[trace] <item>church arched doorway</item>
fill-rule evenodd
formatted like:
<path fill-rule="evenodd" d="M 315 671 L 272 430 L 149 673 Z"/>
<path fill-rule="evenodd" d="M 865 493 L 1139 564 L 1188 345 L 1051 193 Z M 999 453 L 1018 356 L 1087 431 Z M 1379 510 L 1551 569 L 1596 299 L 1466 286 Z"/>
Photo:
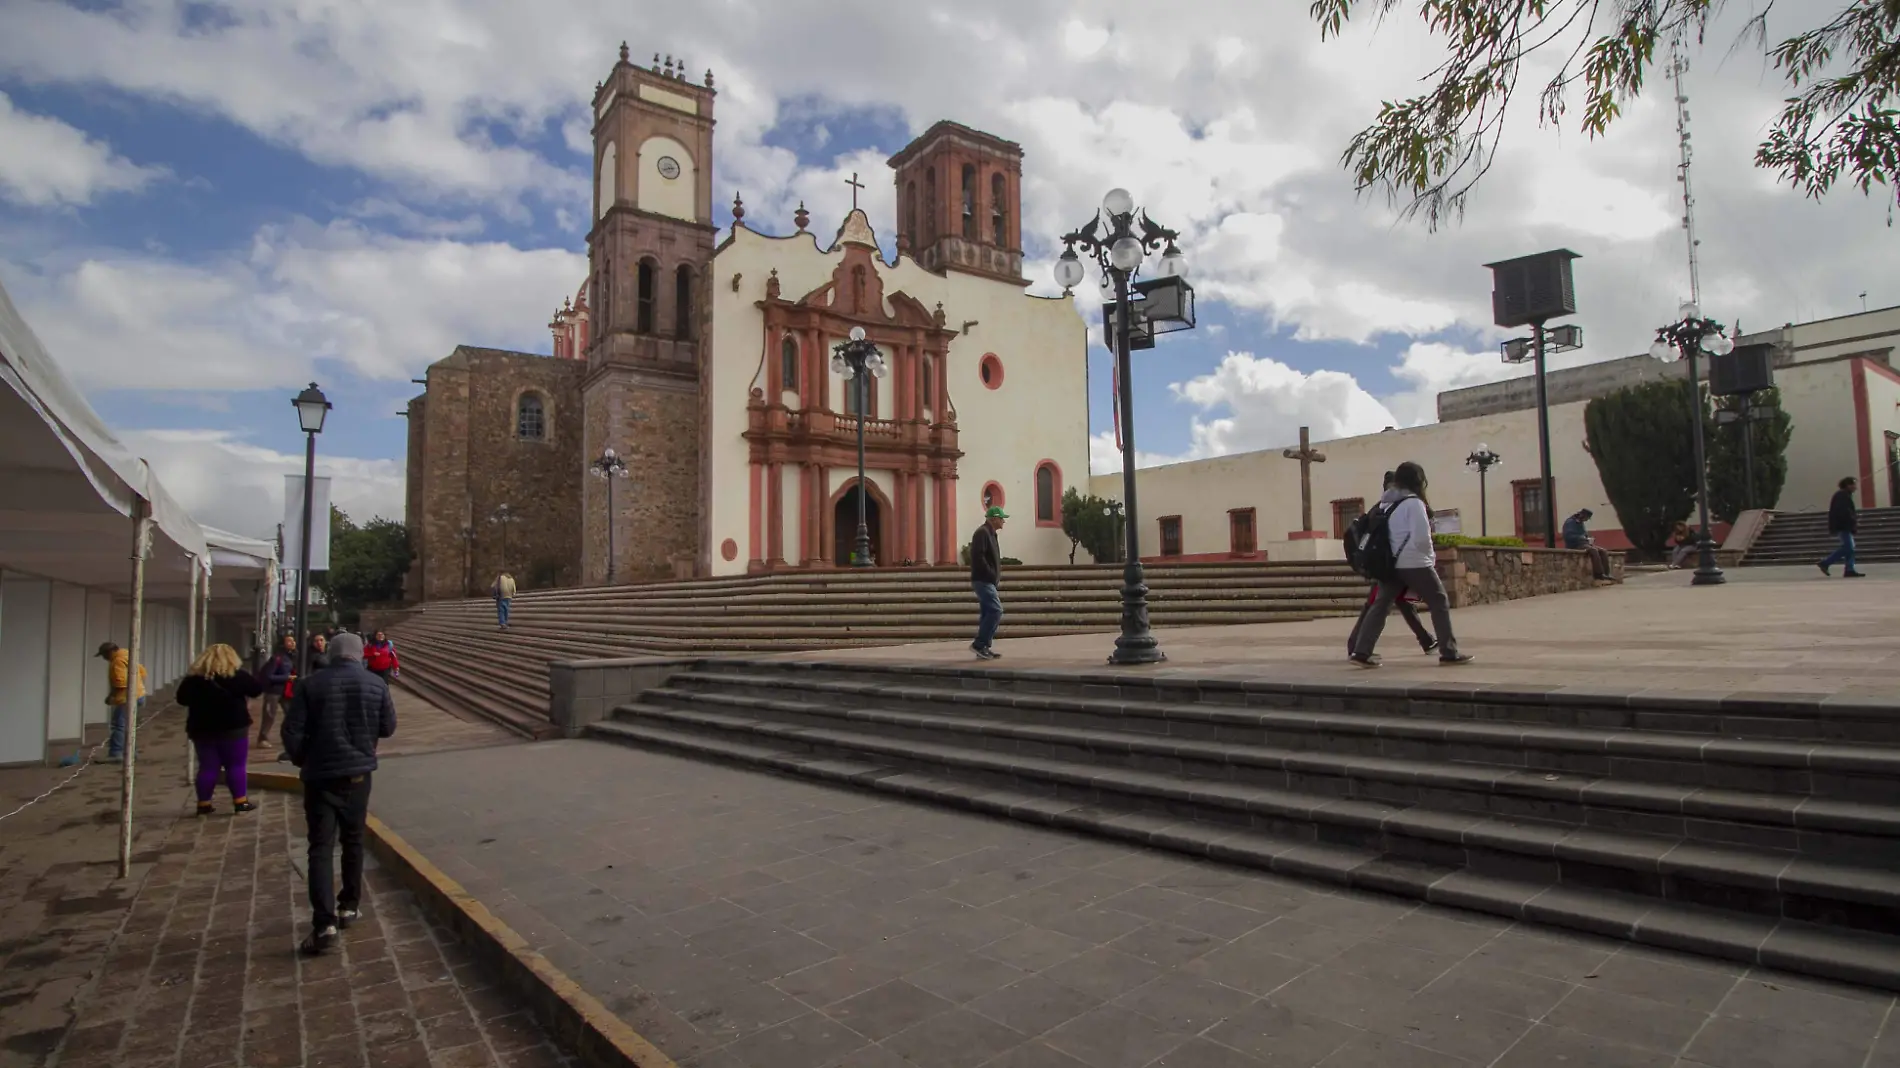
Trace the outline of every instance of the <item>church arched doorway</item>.
<path fill-rule="evenodd" d="M 852 566 L 852 556 L 856 541 L 860 487 L 854 484 L 839 496 L 834 507 L 833 525 L 834 535 L 834 564 L 840 567 Z M 877 495 L 871 494 L 865 498 L 865 518 L 873 564 L 879 563 L 879 548 L 882 543 L 882 516 Z"/>

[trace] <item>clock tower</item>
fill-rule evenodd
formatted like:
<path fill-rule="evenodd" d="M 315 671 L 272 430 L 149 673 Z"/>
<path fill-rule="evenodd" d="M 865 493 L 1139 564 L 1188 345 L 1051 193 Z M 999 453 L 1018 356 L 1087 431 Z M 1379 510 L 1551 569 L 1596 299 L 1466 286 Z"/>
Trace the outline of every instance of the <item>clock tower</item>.
<path fill-rule="evenodd" d="M 587 291 L 591 312 L 584 397 L 587 460 L 612 447 L 631 469 L 627 491 L 614 494 L 613 536 L 608 538 L 607 489 L 596 479 L 583 477 L 582 577 L 585 582 L 605 581 L 609 540 L 614 544 L 616 579 L 649 579 L 704 572 L 705 454 L 702 382 L 709 325 L 706 287 L 716 232 L 712 215 L 713 75 L 706 71 L 702 84 L 688 80 L 684 61 L 656 55 L 650 67 L 636 66 L 623 42 L 618 61 L 593 98 L 594 177 Z"/>

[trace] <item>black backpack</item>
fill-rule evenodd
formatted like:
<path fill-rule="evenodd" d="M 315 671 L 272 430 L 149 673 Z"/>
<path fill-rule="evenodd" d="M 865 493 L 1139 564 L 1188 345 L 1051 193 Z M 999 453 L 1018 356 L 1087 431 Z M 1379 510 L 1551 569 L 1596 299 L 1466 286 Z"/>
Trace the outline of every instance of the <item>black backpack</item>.
<path fill-rule="evenodd" d="M 1396 555 L 1391 543 L 1389 528 L 1390 513 L 1407 497 L 1388 506 L 1378 506 L 1356 518 L 1349 526 L 1343 541 L 1346 558 L 1353 571 L 1363 577 L 1380 582 L 1390 581 L 1396 578 Z"/>

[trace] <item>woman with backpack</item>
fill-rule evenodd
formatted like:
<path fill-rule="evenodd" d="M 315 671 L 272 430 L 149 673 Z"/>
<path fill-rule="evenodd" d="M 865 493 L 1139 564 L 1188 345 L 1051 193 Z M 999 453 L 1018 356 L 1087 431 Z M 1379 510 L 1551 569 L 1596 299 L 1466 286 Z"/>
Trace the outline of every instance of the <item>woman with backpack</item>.
<path fill-rule="evenodd" d="M 1377 598 L 1362 620 L 1350 660 L 1369 669 L 1381 663 L 1374 651 L 1387 617 L 1395 602 L 1409 589 L 1428 605 L 1439 644 L 1440 664 L 1468 664 L 1473 658 L 1459 651 L 1451 623 L 1448 597 L 1436 572 L 1429 507 L 1424 497 L 1428 481 L 1421 466 L 1409 460 L 1395 468 L 1393 487 L 1383 495 L 1362 543 L 1362 555 L 1367 574 L 1380 582 Z"/>
<path fill-rule="evenodd" d="M 399 664 L 393 643 L 382 630 L 377 630 L 370 641 L 365 644 L 363 661 L 366 668 L 387 682 L 393 677 L 400 677 Z"/>
<path fill-rule="evenodd" d="M 1420 620 L 1415 606 L 1423 604 L 1416 594 L 1408 589 L 1403 593 L 1394 606 L 1419 643 L 1423 652 L 1428 654 L 1437 650 L 1439 643 L 1435 636 L 1425 628 Z M 1358 638 L 1365 619 L 1377 600 L 1380 585 L 1375 581 L 1369 588 L 1367 597 L 1360 614 L 1349 634 L 1346 645 L 1349 658 L 1355 650 Z M 1390 491 L 1394 485 L 1395 473 L 1387 470 L 1384 475 L 1383 490 Z"/>

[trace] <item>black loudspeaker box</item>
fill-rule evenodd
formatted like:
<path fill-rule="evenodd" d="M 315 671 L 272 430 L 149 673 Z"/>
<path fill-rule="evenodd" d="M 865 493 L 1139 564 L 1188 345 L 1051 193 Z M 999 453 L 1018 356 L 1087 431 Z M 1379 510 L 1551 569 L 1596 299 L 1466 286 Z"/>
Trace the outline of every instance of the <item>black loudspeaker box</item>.
<path fill-rule="evenodd" d="M 1516 327 L 1574 314 L 1576 309 L 1571 262 L 1580 256 L 1566 248 L 1484 265 L 1493 271 L 1493 296 L 1494 322 L 1500 327 Z"/>
<path fill-rule="evenodd" d="M 1738 347 L 1726 356 L 1709 356 L 1709 384 L 1712 395 L 1723 396 L 1750 393 L 1771 388 L 1774 384 L 1773 365 L 1773 345 L 1765 343 Z"/>

